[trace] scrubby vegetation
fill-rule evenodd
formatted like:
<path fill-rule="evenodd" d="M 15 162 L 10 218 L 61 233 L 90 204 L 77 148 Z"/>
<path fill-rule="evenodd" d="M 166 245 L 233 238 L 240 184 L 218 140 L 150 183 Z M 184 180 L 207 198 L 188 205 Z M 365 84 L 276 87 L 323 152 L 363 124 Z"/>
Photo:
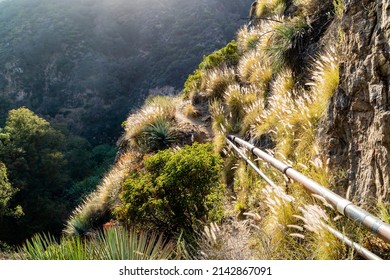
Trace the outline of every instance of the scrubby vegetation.
<path fill-rule="evenodd" d="M 194 72 L 188 76 L 181 96 L 153 96 L 137 111 L 133 112 L 123 124 L 124 132 L 118 143 L 120 150 L 115 163 L 95 190 L 80 203 L 68 220 L 62 239 L 58 243 L 50 236 L 36 236 L 19 249 L 19 257 L 31 259 L 118 259 L 182 258 L 207 259 L 355 259 L 359 257 L 354 249 L 349 248 L 329 231 L 329 227 L 335 228 L 355 241 L 372 248 L 386 259 L 389 249 L 351 221 L 341 217 L 322 197 L 308 193 L 301 186 L 275 171 L 266 163 L 252 158 L 275 184 L 266 183 L 229 147 L 225 136 L 232 134 L 242 137 L 331 190 L 339 190 L 319 141 L 323 120 L 327 113 L 328 102 L 339 86 L 339 46 L 331 41 L 321 40 L 320 32 L 338 33 L 337 26 L 329 27 L 328 23 L 340 15 L 340 1 L 303 1 L 263 0 L 258 3 L 256 15 L 267 19 L 259 19 L 253 27 L 242 27 L 237 34 L 237 41 L 232 41 L 225 47 L 205 57 Z M 383 220 L 389 222 L 389 205 L 383 202 L 377 210 Z M 164 243 L 148 237 L 148 231 L 161 233 L 173 241 Z M 135 250 L 129 246 L 140 241 L 144 246 L 134 255 Z M 11 188 L 3 175 L 5 189 Z M 316 33 L 313 28 L 318 26 L 322 29 Z M 100 233 L 108 227 L 116 229 Z"/>

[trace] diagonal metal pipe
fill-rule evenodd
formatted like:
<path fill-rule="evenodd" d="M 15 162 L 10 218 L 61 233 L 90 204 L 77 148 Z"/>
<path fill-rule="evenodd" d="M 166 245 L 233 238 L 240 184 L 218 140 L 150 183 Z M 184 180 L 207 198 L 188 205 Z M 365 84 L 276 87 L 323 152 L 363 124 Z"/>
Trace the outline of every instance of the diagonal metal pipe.
<path fill-rule="evenodd" d="M 322 222 L 322 226 L 331 233 L 348 246 L 354 248 L 359 255 L 368 260 L 382 260 L 381 258 L 359 244 L 354 242 L 346 236 L 340 232 L 326 224 Z M 235 150 L 238 155 L 257 173 L 272 187 L 277 187 L 277 185 L 257 167 L 257 165 L 250 160 L 237 146 L 228 139 L 227 138 L 227 142 L 233 150 Z"/>
<path fill-rule="evenodd" d="M 362 225 L 386 242 L 390 244 L 390 225 L 385 223 L 378 218 L 357 206 L 350 201 L 340 196 L 295 170 L 290 166 L 280 161 L 246 141 L 238 137 L 232 135 L 228 135 L 227 138 L 231 141 L 236 143 L 246 148 L 259 157 L 295 181 L 300 183 L 308 190 L 312 193 L 322 196 L 329 203 L 345 216 Z"/>

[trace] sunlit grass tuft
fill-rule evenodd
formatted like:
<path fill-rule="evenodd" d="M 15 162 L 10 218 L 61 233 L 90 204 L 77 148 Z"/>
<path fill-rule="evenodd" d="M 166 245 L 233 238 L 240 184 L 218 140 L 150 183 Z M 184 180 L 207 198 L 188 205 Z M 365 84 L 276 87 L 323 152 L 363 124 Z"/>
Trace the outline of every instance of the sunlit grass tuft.
<path fill-rule="evenodd" d="M 202 89 L 206 92 L 206 96 L 210 99 L 218 98 L 222 98 L 225 92 L 229 85 L 236 83 L 235 74 L 233 70 L 229 68 L 223 68 L 221 69 L 217 69 L 209 70 L 204 76 L 202 82 Z"/>
<path fill-rule="evenodd" d="M 109 215 L 112 208 L 118 201 L 118 195 L 121 190 L 121 186 L 129 170 L 137 164 L 138 160 L 136 155 L 131 153 L 125 153 L 117 161 L 115 165 L 104 177 L 98 186 L 96 191 L 90 194 L 73 212 L 71 216 L 66 223 L 64 233 L 68 235 L 85 236 L 104 219 Z"/>
<path fill-rule="evenodd" d="M 267 90 L 269 82 L 272 76 L 272 69 L 270 66 L 269 60 L 267 58 L 261 51 L 252 51 L 243 56 L 238 66 L 238 73 L 241 80 L 256 87 L 261 91 L 265 92 Z"/>
<path fill-rule="evenodd" d="M 286 7 L 286 1 L 284 0 L 259 0 L 256 9 L 256 16 L 259 17 L 273 15 L 277 14 L 278 15 L 282 15 Z"/>

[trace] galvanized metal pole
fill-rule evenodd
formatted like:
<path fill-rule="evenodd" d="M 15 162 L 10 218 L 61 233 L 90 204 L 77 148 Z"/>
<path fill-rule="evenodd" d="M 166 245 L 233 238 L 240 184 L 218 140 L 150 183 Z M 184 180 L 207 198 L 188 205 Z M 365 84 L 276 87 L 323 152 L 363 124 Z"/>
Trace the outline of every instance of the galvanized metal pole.
<path fill-rule="evenodd" d="M 308 190 L 313 193 L 323 197 L 342 214 L 351 219 L 361 224 L 386 242 L 390 243 L 390 226 L 371 214 L 357 206 L 356 206 L 350 201 L 336 194 L 328 189 L 305 176 L 301 173 L 295 170 L 290 166 L 280 161 L 249 143 L 235 136 L 229 135 L 228 139 L 246 148 L 259 157 L 270 164 L 290 178 L 300 183 Z"/>
<path fill-rule="evenodd" d="M 382 258 L 381 258 L 359 244 L 354 242 L 344 235 L 338 231 L 329 226 L 324 223 L 323 224 L 323 225 L 326 229 L 340 240 L 344 242 L 347 246 L 354 248 L 359 255 L 368 260 L 382 260 Z"/>
<path fill-rule="evenodd" d="M 359 244 L 354 242 L 344 235 L 335 229 L 326 224 L 322 222 L 323 227 L 343 242 L 348 246 L 354 248 L 359 255 L 366 259 L 371 260 L 382 260 L 381 258 Z M 238 147 L 228 139 L 227 140 L 228 144 L 232 147 L 241 158 L 257 173 L 272 187 L 277 187 L 277 185 L 260 170 Z"/>
<path fill-rule="evenodd" d="M 227 138 L 227 141 L 229 144 L 237 153 L 243 160 L 253 168 L 255 172 L 259 174 L 271 187 L 277 187 L 277 185 L 262 172 L 253 162 L 248 159 L 240 149 L 229 140 Z"/>

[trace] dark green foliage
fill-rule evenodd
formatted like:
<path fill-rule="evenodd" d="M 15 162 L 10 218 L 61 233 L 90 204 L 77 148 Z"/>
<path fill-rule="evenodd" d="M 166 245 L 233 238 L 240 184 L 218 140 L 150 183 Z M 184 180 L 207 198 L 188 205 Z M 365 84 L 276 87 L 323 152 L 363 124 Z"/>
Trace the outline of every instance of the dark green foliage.
<path fill-rule="evenodd" d="M 213 153 L 211 145 L 194 144 L 177 151 L 171 149 L 162 151 L 145 160 L 145 165 L 142 171 L 132 173 L 123 185 L 123 191 L 120 196 L 123 204 L 116 212 L 119 219 L 123 220 L 132 225 L 160 230 L 170 234 L 177 233 L 182 230 L 191 232 L 199 225 L 199 221 L 208 219 L 215 220 L 221 217 L 221 203 L 223 195 L 223 188 L 220 178 L 221 164 L 222 160 L 218 154 Z"/>
<path fill-rule="evenodd" d="M 8 215 L 14 215 L 18 214 L 19 211 L 20 215 L 22 210 L 19 206 L 18 209 L 13 210 L 9 208 L 9 203 L 10 199 L 14 196 L 18 189 L 12 187 L 8 179 L 6 166 L 1 162 L 0 163 L 0 218 L 1 220 L 3 216 Z"/>
<path fill-rule="evenodd" d="M 200 63 L 199 68 L 205 70 L 215 68 L 220 66 L 223 64 L 229 67 L 229 66 L 233 66 L 237 64 L 239 59 L 237 43 L 233 40 L 224 47 L 217 51 L 212 53 L 212 54 L 205 56 L 202 62 Z"/>
<path fill-rule="evenodd" d="M 9 181 L 12 187 L 10 193 L 2 164 L 1 170 L 2 180 L 0 191 L 5 189 L 8 194 L 12 194 L 11 199 L 7 198 L 5 204 L 8 209 L 13 209 L 11 214 L 0 221 L 0 239 L 12 244 L 22 241 L 26 237 L 38 231 L 49 231 L 55 234 L 60 234 L 65 220 L 76 205 L 89 193 L 94 190 L 103 173 L 113 161 L 115 154 L 115 149 L 107 145 L 103 145 L 93 148 L 86 140 L 61 131 L 54 128 L 45 120 L 36 115 L 27 108 L 22 108 L 10 111 L 4 127 L 0 132 L 0 161 L 4 163 L 7 169 Z M 16 221 L 14 216 L 22 214 L 21 208 L 24 214 Z M 20 190 L 14 194 L 15 188 Z"/>

